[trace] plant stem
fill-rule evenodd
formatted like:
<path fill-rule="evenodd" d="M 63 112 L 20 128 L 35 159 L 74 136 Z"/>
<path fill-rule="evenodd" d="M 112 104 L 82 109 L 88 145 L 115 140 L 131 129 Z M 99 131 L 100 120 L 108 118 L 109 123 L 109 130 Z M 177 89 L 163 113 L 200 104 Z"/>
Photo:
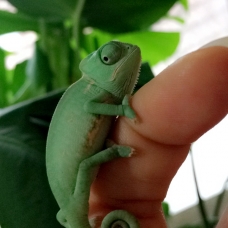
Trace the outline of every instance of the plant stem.
<path fill-rule="evenodd" d="M 71 67 L 71 71 L 72 75 L 71 81 L 73 78 L 73 81 L 77 80 L 81 77 L 81 73 L 78 67 L 80 63 L 81 59 L 80 48 L 81 47 L 80 43 L 81 29 L 82 29 L 81 22 L 81 17 L 82 13 L 86 0 L 78 0 L 78 1 L 75 8 L 72 19 L 72 37 L 70 40 L 70 44 L 73 51 L 73 55 L 72 58 L 74 59 L 74 63 Z"/>
<path fill-rule="evenodd" d="M 73 29 L 72 33 L 73 37 L 73 47 L 74 49 L 78 49 L 79 51 L 80 45 L 80 34 L 81 26 L 80 21 L 82 13 L 85 3 L 86 0 L 78 0 L 78 2 L 75 9 L 73 17 Z"/>
<path fill-rule="evenodd" d="M 202 220 L 205 228 L 210 228 L 210 224 L 209 224 L 207 215 L 206 210 L 204 205 L 204 201 L 202 199 L 200 195 L 198 182 L 197 181 L 196 173 L 195 168 L 194 162 L 192 149 L 190 147 L 190 154 L 192 165 L 193 174 L 196 188 L 199 204 L 197 205 L 199 205 L 199 209 L 201 214 Z"/>
<path fill-rule="evenodd" d="M 228 182 L 228 178 L 225 182 L 222 192 L 219 194 L 215 207 L 214 212 L 213 214 L 216 219 L 219 217 L 219 213 L 221 208 L 221 205 L 225 195 Z"/>

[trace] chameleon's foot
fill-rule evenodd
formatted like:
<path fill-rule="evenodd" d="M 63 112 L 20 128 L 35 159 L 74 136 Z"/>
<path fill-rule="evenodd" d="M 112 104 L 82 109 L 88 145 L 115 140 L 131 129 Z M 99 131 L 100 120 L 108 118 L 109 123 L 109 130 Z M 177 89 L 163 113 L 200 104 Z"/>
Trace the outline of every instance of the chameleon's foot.
<path fill-rule="evenodd" d="M 130 103 L 131 96 L 128 94 L 126 95 L 125 96 L 122 102 L 123 114 L 125 116 L 131 119 L 132 119 L 136 118 L 136 114 L 134 110 L 131 108 Z"/>
<path fill-rule="evenodd" d="M 106 146 L 109 148 L 111 148 L 118 151 L 116 152 L 118 153 L 120 157 L 130 157 L 135 153 L 135 149 L 129 146 L 125 146 L 116 144 L 113 140 L 107 139 L 106 142 Z"/>
<path fill-rule="evenodd" d="M 134 149 L 128 146 L 126 146 L 114 144 L 112 147 L 114 149 L 116 149 L 120 157 L 131 157 L 134 153 Z"/>

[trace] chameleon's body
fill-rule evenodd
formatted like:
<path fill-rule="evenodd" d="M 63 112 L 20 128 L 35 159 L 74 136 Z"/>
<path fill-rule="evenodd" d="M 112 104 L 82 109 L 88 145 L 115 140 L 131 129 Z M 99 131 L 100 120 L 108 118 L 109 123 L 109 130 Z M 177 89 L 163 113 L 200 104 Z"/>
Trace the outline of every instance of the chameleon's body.
<path fill-rule="evenodd" d="M 91 228 L 88 219 L 88 203 L 90 187 L 96 176 L 97 168 L 101 164 L 117 157 L 129 157 L 131 154 L 131 148 L 114 144 L 111 147 L 104 149 L 105 142 L 112 123 L 116 116 L 120 115 L 124 115 L 130 118 L 134 118 L 135 114 L 128 104 L 128 96 L 132 91 L 137 80 L 141 59 L 140 50 L 137 46 L 116 42 L 109 42 L 83 60 L 80 64 L 80 69 L 83 74 L 82 78 L 70 87 L 65 93 L 58 104 L 52 119 L 48 135 L 46 161 L 47 159 L 47 172 L 50 186 L 60 208 L 57 218 L 61 224 L 67 228 Z M 105 217 L 101 227 L 104 228 L 126 227 L 135 228 L 139 227 L 133 216 L 124 211 L 114 211 Z M 122 220 L 126 220 L 126 223 L 133 223 L 128 226 Z M 117 219 L 121 220 L 113 224 Z"/>

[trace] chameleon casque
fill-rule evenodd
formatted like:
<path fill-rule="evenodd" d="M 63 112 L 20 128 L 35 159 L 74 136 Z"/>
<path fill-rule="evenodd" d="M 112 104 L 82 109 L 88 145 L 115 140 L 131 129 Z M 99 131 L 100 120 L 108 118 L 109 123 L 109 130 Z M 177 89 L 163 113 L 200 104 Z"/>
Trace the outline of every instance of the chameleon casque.
<path fill-rule="evenodd" d="M 68 88 L 60 100 L 53 115 L 48 134 L 46 158 L 47 174 L 51 189 L 60 208 L 57 217 L 58 221 L 66 228 L 89 228 L 93 227 L 88 218 L 90 187 L 96 176 L 99 165 L 118 157 L 130 157 L 132 153 L 132 148 L 113 143 L 106 148 L 104 146 L 111 126 L 116 117 L 120 115 L 125 116 L 132 119 L 135 118 L 135 113 L 129 105 L 129 96 L 133 90 L 138 78 L 141 61 L 140 49 L 137 46 L 129 44 L 112 41 L 107 43 L 81 61 L 79 67 L 83 74 L 81 79 Z M 115 210 L 106 215 L 101 224 L 101 228 L 139 228 L 139 225 L 135 217 L 126 211 L 122 210 Z"/>

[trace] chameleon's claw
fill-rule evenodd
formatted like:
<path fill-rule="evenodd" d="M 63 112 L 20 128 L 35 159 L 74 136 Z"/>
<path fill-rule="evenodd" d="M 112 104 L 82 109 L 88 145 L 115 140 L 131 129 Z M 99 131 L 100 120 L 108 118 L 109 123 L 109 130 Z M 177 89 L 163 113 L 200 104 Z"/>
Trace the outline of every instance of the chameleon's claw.
<path fill-rule="evenodd" d="M 130 146 L 116 145 L 112 146 L 115 147 L 116 147 L 118 151 L 120 156 L 123 157 L 131 157 L 134 153 L 135 150 L 131 147 Z"/>
<path fill-rule="evenodd" d="M 106 143 L 107 148 L 108 148 L 112 147 L 117 149 L 121 157 L 131 157 L 134 153 L 135 155 L 135 149 L 129 146 L 120 145 L 116 144 L 113 140 L 108 139 L 107 138 Z"/>
<path fill-rule="evenodd" d="M 135 149 L 131 147 L 131 154 L 130 152 L 129 157 L 131 157 L 135 155 L 136 154 L 135 150 L 136 151 Z"/>

